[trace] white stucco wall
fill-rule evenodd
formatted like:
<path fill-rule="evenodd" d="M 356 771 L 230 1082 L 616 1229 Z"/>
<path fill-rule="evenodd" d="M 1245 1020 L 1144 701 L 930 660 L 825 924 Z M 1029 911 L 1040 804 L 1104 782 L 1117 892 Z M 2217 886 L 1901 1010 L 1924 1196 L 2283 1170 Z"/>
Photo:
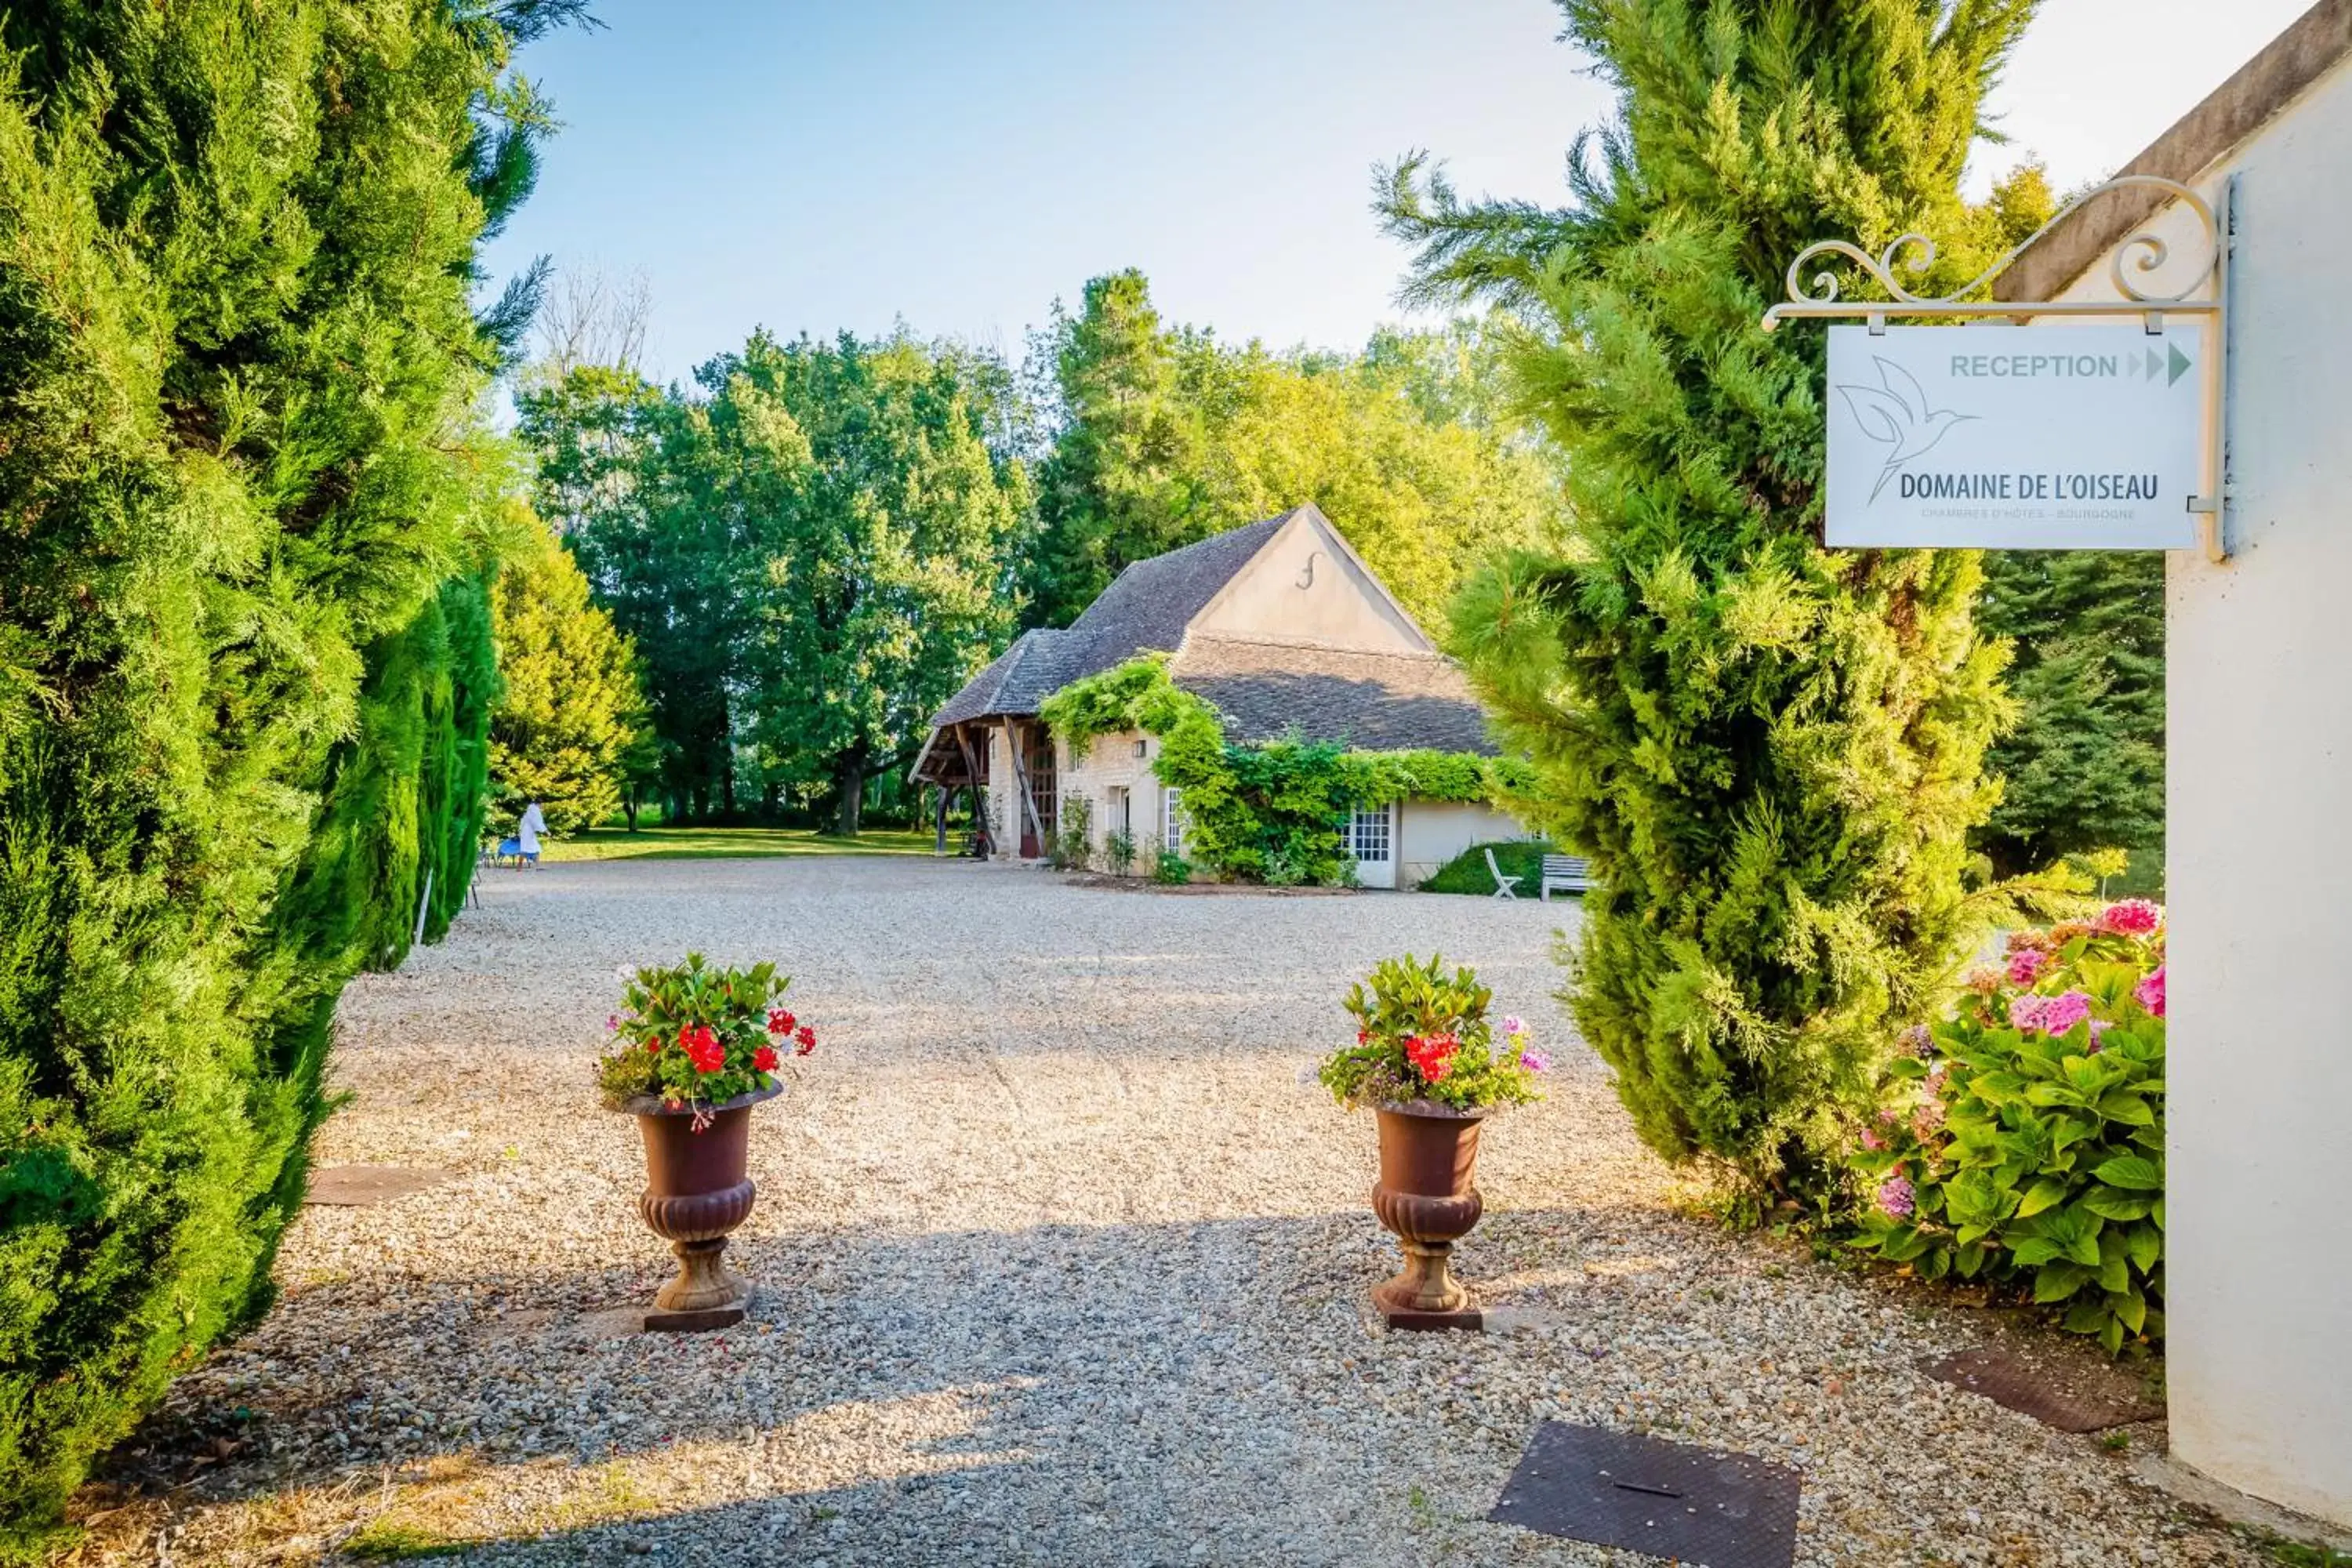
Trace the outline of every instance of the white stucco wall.
<path fill-rule="evenodd" d="M 2347 1209 L 2347 1112 L 2352 1112 L 2352 1005 L 2344 979 L 2352 930 L 2352 300 L 2343 270 L 2352 252 L 2352 66 L 2340 65 L 2195 184 L 2210 197 L 2225 173 L 2239 174 L 2231 340 L 2231 563 L 2175 552 L 2168 570 L 2168 1215 L 2167 1268 L 2170 1442 L 2177 1459 L 2244 1491 L 2352 1524 L 2352 1211 Z M 2192 223 L 2177 208 L 2165 224 L 2178 258 L 2195 249 Z M 2073 291 L 2112 295 L 2103 264 Z"/>
<path fill-rule="evenodd" d="M 1483 804 L 1410 801 L 1402 805 L 1400 836 L 1400 886 L 1415 888 L 1474 843 L 1515 839 L 1528 836 L 1517 819 Z"/>
<path fill-rule="evenodd" d="M 1164 789 L 1151 769 L 1160 749 L 1158 738 L 1134 730 L 1098 737 L 1078 755 L 1062 746 L 1060 783 L 1065 798 L 1081 795 L 1091 805 L 1090 838 L 1099 854 L 1115 827 L 1108 814 L 1114 788 L 1129 790 L 1131 828 L 1136 855 L 1129 874 L 1150 876 L 1160 847 Z"/>
<path fill-rule="evenodd" d="M 1352 648 L 1427 651 L 1432 645 L 1351 558 L 1343 545 L 1311 517 L 1301 513 L 1276 533 L 1245 569 L 1202 610 L 1190 629 L 1193 632 L 1295 639 Z"/>

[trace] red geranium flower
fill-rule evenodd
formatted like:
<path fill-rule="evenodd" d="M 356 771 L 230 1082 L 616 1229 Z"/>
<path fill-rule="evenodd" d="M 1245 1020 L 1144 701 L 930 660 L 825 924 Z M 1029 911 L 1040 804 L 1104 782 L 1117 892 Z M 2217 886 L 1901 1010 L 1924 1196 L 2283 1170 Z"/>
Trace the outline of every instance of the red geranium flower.
<path fill-rule="evenodd" d="M 752 1060 L 753 1068 L 761 1072 L 772 1072 L 778 1067 L 780 1059 L 777 1053 L 772 1047 L 762 1045 L 755 1048 Z"/>
<path fill-rule="evenodd" d="M 678 1043 L 698 1072 L 707 1074 L 720 1071 L 724 1065 L 724 1050 L 712 1028 L 709 1025 L 681 1026 Z"/>
<path fill-rule="evenodd" d="M 804 1025 L 799 1026 L 794 1036 L 796 1043 L 796 1054 L 803 1056 L 811 1053 L 815 1046 L 815 1037 L 813 1027 Z"/>
<path fill-rule="evenodd" d="M 1450 1069 L 1450 1065 L 1459 1047 L 1459 1041 L 1452 1037 L 1424 1037 L 1412 1035 L 1403 1041 L 1405 1055 L 1424 1081 L 1433 1084 L 1443 1080 Z"/>
<path fill-rule="evenodd" d="M 795 1017 L 791 1012 L 780 1009 L 772 1009 L 768 1014 L 767 1031 L 772 1035 L 789 1035 L 795 1027 Z"/>

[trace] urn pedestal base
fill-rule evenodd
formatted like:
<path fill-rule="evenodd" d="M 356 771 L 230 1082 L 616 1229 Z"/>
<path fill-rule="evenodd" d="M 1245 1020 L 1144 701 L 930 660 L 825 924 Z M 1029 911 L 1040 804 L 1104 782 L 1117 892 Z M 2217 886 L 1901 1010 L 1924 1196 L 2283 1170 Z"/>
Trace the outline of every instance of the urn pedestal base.
<path fill-rule="evenodd" d="M 1371 1307 L 1391 1330 L 1482 1330 L 1485 1317 L 1468 1289 L 1449 1275 L 1451 1242 L 1423 1243 L 1399 1238 L 1405 1266 L 1397 1276 L 1371 1289 Z"/>
<path fill-rule="evenodd" d="M 699 1331 L 733 1326 L 744 1320 L 751 1291 L 748 1282 L 724 1267 L 725 1237 L 708 1239 L 674 1242 L 672 1249 L 679 1262 L 679 1273 L 656 1292 L 654 1310 L 646 1314 L 646 1330 L 662 1331 Z"/>

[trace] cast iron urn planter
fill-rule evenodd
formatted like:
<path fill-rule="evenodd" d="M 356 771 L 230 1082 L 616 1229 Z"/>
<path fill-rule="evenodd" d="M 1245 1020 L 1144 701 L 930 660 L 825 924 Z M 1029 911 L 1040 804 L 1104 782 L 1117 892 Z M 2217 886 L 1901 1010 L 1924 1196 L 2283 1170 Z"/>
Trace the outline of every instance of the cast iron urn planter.
<path fill-rule="evenodd" d="M 1399 1329 L 1481 1328 L 1483 1320 L 1467 1289 L 1450 1274 L 1453 1244 L 1476 1226 L 1484 1205 L 1475 1184 L 1475 1166 L 1484 1110 L 1457 1110 L 1426 1100 L 1377 1106 L 1381 1173 L 1371 1193 L 1372 1209 L 1383 1226 L 1398 1237 L 1405 1265 L 1396 1277 L 1372 1289 L 1372 1303 L 1390 1327 Z"/>
<path fill-rule="evenodd" d="M 757 1192 L 746 1171 L 751 1108 L 782 1092 L 779 1082 L 716 1105 L 670 1107 L 656 1096 L 635 1096 L 621 1108 L 635 1117 L 644 1142 L 648 1183 L 639 1201 L 640 1216 L 654 1233 L 670 1242 L 679 1265 L 677 1276 L 662 1286 L 645 1323 L 649 1330 L 694 1331 L 729 1327 L 743 1321 L 751 1292 L 749 1284 L 724 1266 L 726 1237 L 749 1216 Z"/>

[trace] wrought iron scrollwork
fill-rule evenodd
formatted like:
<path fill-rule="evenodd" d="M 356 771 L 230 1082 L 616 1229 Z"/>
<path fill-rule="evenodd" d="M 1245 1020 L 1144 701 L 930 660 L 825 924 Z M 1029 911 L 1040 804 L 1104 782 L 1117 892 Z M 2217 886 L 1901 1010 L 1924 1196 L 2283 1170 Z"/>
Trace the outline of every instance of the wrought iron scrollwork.
<path fill-rule="evenodd" d="M 2032 236 L 2004 254 L 1975 278 L 1949 294 L 1927 297 L 1905 289 L 1896 273 L 1924 274 L 1939 253 L 1933 238 L 1915 232 L 1897 237 L 1875 257 L 1846 240 L 1822 241 L 1808 247 L 1794 258 L 1786 273 L 1787 304 L 1812 307 L 1842 306 L 1857 313 L 1876 308 L 1899 315 L 1907 307 L 1949 308 L 1966 303 L 2001 275 L 2026 250 L 2085 205 L 2128 187 L 2154 188 L 2189 207 L 2198 219 L 2204 251 L 2200 266 L 2184 270 L 2179 287 L 2166 292 L 2147 283 L 2172 258 L 2169 246 L 2151 226 L 2143 226 L 2114 247 L 2109 268 L 2111 279 L 2126 300 L 2154 310 L 2180 305 L 2206 280 L 2221 253 L 2221 232 L 2211 206 L 2196 190 L 2179 182 L 2156 175 L 2125 174 L 2109 181 L 2071 202 Z M 1805 279 L 1806 268 L 1831 256 L 1853 263 L 1888 295 L 1885 300 L 1842 300 L 1837 275 L 1824 268 Z M 1781 315 L 1783 306 L 1774 306 L 1767 320 Z"/>

